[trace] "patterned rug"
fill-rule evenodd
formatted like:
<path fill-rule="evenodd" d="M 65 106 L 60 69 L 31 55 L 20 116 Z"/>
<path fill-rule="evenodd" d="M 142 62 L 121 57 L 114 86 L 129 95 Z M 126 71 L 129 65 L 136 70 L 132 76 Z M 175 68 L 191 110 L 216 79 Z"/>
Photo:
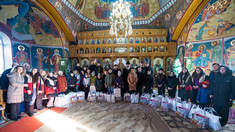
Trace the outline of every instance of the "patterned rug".
<path fill-rule="evenodd" d="M 64 131 L 73 131 L 86 132 L 90 131 L 99 132 L 110 132 L 108 131 L 115 132 L 166 132 L 171 131 L 166 122 L 162 120 L 158 113 L 153 109 L 147 106 L 142 105 L 138 104 L 120 103 L 110 104 L 112 103 L 91 103 L 87 102 L 85 103 L 77 103 L 73 105 L 60 115 L 57 115 L 53 113 L 48 113 L 48 115 L 36 117 L 45 124 L 47 124 L 35 131 L 39 132 L 43 132 Z M 47 123 L 44 122 L 48 121 Z"/>

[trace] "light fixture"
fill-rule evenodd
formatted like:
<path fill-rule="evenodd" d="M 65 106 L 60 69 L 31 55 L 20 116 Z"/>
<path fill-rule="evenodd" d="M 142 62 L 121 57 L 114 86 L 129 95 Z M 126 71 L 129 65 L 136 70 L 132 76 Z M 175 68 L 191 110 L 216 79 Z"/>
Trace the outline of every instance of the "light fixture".
<path fill-rule="evenodd" d="M 112 35 L 116 35 L 117 38 L 118 36 L 118 35 L 126 37 L 127 35 L 131 35 L 132 33 L 132 21 L 131 21 L 133 17 L 131 14 L 130 8 L 130 4 L 127 1 L 119 0 L 114 3 L 113 2 L 112 8 L 112 12 L 110 18 L 111 20 L 110 25 L 110 27 L 111 25 L 109 34 Z"/>

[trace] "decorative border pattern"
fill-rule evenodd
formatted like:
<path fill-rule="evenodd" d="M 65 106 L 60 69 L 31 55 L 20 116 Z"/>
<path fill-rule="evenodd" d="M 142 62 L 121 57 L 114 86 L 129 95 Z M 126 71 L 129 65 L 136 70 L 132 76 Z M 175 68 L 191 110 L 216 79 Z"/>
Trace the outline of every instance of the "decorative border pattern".
<path fill-rule="evenodd" d="M 95 22 L 85 16 L 77 10 L 74 8 L 75 7 L 71 5 L 70 2 L 69 2 L 66 0 L 60 0 L 69 8 L 83 20 L 89 23 L 94 26 L 109 26 L 109 23 L 107 22 Z M 170 0 L 167 4 L 160 9 L 160 10 L 147 20 L 143 20 L 139 21 L 140 20 L 136 21 L 133 21 L 132 25 L 137 25 L 148 24 L 150 23 L 155 19 L 161 14 L 173 5 L 177 0 Z"/>

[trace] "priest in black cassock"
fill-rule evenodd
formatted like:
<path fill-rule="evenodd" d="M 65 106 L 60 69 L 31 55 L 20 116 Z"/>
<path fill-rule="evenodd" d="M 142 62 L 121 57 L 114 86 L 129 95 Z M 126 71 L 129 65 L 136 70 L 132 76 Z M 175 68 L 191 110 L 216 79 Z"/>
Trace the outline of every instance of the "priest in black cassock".
<path fill-rule="evenodd" d="M 129 61 L 127 61 L 126 66 L 123 70 L 123 74 L 124 86 L 124 93 L 129 92 L 129 85 L 127 80 L 128 76 L 128 75 L 130 72 L 130 65 Z"/>

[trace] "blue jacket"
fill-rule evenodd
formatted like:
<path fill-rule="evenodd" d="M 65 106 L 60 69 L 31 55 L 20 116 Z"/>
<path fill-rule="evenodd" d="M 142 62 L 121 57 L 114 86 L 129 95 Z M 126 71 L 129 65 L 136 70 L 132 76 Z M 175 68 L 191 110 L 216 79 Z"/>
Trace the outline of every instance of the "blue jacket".
<path fill-rule="evenodd" d="M 210 96 L 210 92 L 209 88 L 202 88 L 204 87 L 200 88 L 199 93 L 198 91 L 197 100 L 200 102 L 198 103 L 203 103 L 209 105 L 211 102 L 211 98 L 208 96 Z"/>

